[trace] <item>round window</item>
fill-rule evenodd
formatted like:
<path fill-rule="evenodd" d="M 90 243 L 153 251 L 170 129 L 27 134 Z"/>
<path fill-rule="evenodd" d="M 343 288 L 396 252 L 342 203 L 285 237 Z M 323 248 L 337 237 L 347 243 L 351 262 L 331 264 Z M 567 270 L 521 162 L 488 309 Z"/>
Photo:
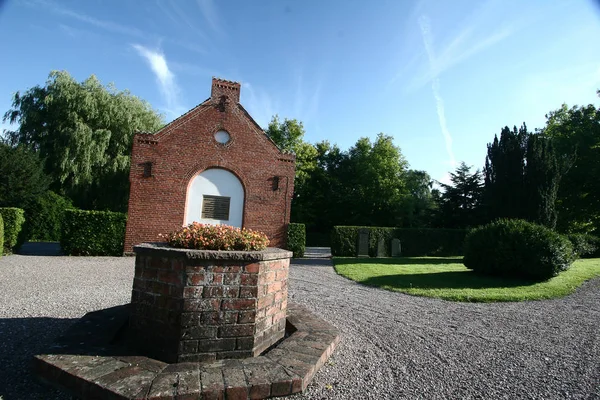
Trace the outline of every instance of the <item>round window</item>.
<path fill-rule="evenodd" d="M 230 141 L 230 137 L 229 133 L 223 130 L 220 130 L 216 132 L 214 136 L 215 140 L 219 143 L 224 144 L 228 143 Z"/>

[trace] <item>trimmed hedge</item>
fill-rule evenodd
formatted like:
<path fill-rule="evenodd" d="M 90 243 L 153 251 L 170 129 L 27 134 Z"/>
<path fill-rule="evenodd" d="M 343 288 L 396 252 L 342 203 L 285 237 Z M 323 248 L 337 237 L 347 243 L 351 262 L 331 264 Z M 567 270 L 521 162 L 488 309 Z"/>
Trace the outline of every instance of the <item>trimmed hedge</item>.
<path fill-rule="evenodd" d="M 68 255 L 95 256 L 121 256 L 123 253 L 125 230 L 127 215 L 123 213 L 104 211 L 66 210 L 64 216 L 62 227 L 62 233 L 60 242 L 63 252 Z"/>
<path fill-rule="evenodd" d="M 18 208 L 14 208 L 0 208 L 0 212 L 4 223 L 4 239 L 3 244 L 4 250 L 4 254 L 11 254 L 16 248 L 19 243 L 20 234 L 23 224 L 25 221 L 24 210 Z"/>
<path fill-rule="evenodd" d="M 353 257 L 357 255 L 358 233 L 361 228 L 369 229 L 369 256 L 376 257 L 378 241 L 382 238 L 385 245 L 385 256 L 391 256 L 391 239 L 396 238 L 401 240 L 402 256 L 412 257 L 417 256 L 448 256 L 461 255 L 463 251 L 463 245 L 467 230 L 459 229 L 405 228 L 346 226 L 334 226 L 331 235 L 331 248 L 333 256 Z"/>
<path fill-rule="evenodd" d="M 3 254 L 3 250 L 4 236 L 4 225 L 2 215 L 0 212 L 0 252 L 0 258 Z"/>
<path fill-rule="evenodd" d="M 301 223 L 289 223 L 287 230 L 287 249 L 293 252 L 293 258 L 300 258 L 304 256 L 305 249 L 306 243 L 306 232 L 305 225 Z"/>
<path fill-rule="evenodd" d="M 475 271 L 486 275 L 539 280 L 546 280 L 569 268 L 576 257 L 571 242 L 565 237 L 544 226 L 538 225 L 522 220 L 510 220 L 502 219 L 473 230 L 467 236 L 465 242 L 465 253 L 463 262 L 466 267 Z"/>
<path fill-rule="evenodd" d="M 51 191 L 47 191 L 38 197 L 26 211 L 26 222 L 24 226 L 25 235 L 28 240 L 49 241 L 60 241 L 61 235 L 61 228 L 65 210 L 73 208 L 71 201 Z"/>
<path fill-rule="evenodd" d="M 595 236 L 588 234 L 569 234 L 565 236 L 569 239 L 569 240 L 573 246 L 574 251 L 578 257 L 583 258 L 600 258 L 600 237 Z"/>

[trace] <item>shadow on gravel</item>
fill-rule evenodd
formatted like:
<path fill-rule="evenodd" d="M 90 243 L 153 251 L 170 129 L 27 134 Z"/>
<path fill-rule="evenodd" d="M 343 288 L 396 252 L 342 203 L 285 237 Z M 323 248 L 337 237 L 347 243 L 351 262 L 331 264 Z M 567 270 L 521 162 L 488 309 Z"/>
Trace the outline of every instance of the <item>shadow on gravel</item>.
<path fill-rule="evenodd" d="M 21 255 L 34 256 L 59 256 L 63 255 L 62 250 L 58 242 L 26 242 L 21 246 L 17 252 L 17 254 Z"/>
<path fill-rule="evenodd" d="M 57 337 L 64 333 L 77 319 L 41 318 L 8 318 L 0 320 L 0 397 L 4 400 L 41 399 L 71 399 L 71 396 L 38 381 L 32 370 L 33 359 L 34 355 L 42 353 L 50 347 Z"/>
<path fill-rule="evenodd" d="M 303 258 L 301 259 L 292 259 L 290 263 L 291 265 L 314 266 L 331 267 L 332 263 L 330 259 L 326 258 Z"/>
<path fill-rule="evenodd" d="M 405 257 L 383 258 L 365 258 L 343 257 L 339 257 L 340 263 L 345 264 L 390 264 L 403 265 L 412 264 L 429 265 L 463 263 L 463 257 Z"/>
<path fill-rule="evenodd" d="M 531 285 L 536 282 L 526 280 L 506 279 L 482 276 L 470 271 L 458 271 L 454 272 L 446 272 L 415 274 L 403 274 L 372 277 L 358 282 L 365 285 L 372 286 L 402 289 L 416 288 L 439 289 L 472 289 L 499 288 L 523 286 Z"/>

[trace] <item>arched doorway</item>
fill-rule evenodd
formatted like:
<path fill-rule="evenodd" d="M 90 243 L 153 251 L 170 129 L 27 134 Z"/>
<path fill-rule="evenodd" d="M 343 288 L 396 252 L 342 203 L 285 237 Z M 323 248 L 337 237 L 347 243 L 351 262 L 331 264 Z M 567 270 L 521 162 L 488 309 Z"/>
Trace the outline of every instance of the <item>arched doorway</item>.
<path fill-rule="evenodd" d="M 218 168 L 211 168 L 195 176 L 189 184 L 186 201 L 185 224 L 189 224 L 195 221 L 205 224 L 224 224 L 242 228 L 244 197 L 244 189 L 239 179 L 232 173 L 224 169 Z"/>

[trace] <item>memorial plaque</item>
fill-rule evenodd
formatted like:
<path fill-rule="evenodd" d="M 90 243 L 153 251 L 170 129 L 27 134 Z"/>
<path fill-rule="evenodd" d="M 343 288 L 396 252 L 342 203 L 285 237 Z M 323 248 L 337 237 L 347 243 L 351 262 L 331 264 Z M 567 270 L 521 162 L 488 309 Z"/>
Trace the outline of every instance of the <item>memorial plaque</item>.
<path fill-rule="evenodd" d="M 401 243 L 399 239 L 395 238 L 391 240 L 391 253 L 392 257 L 397 257 L 401 256 Z"/>
<path fill-rule="evenodd" d="M 376 252 L 377 257 L 386 257 L 387 255 L 385 243 L 385 241 L 383 237 L 379 237 L 378 239 L 377 246 L 377 254 Z"/>
<path fill-rule="evenodd" d="M 357 256 L 360 257 L 369 257 L 369 229 L 361 228 L 360 230 L 359 228 L 358 241 L 358 252 Z"/>

